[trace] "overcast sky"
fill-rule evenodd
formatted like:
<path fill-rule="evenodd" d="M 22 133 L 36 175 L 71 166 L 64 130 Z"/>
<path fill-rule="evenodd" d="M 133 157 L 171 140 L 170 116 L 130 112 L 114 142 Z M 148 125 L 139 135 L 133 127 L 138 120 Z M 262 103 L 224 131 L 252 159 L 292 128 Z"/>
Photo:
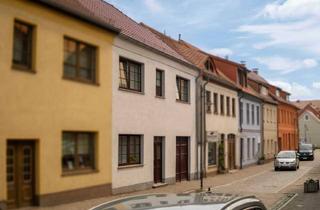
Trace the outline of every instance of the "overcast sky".
<path fill-rule="evenodd" d="M 320 99 L 320 0 L 203 0 L 106 0 L 138 22 L 143 22 L 176 39 L 180 32 L 182 39 L 212 53 L 223 57 L 228 55 L 230 60 L 239 61 L 244 60 L 249 68 L 259 68 L 259 73 L 271 83 L 276 85 L 291 93 L 291 99 Z"/>

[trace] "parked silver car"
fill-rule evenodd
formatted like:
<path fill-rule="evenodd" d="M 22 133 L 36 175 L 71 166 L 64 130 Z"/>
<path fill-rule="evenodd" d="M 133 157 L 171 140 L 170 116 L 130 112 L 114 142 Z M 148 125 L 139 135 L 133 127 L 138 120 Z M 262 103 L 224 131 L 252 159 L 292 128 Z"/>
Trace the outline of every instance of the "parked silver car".
<path fill-rule="evenodd" d="M 274 163 L 274 167 L 275 171 L 282 169 L 291 169 L 295 170 L 299 169 L 299 156 L 297 152 L 292 150 L 287 150 L 289 151 L 280 151 L 275 157 Z"/>
<path fill-rule="evenodd" d="M 149 209 L 166 210 L 245 210 L 249 209 L 260 210 L 266 210 L 266 208 L 260 200 L 253 196 L 248 196 L 244 197 L 228 194 L 208 192 L 202 192 L 200 193 L 174 194 L 159 194 L 143 195 L 124 198 L 108 202 L 97 206 L 90 209 L 91 210 L 145 210 Z"/>

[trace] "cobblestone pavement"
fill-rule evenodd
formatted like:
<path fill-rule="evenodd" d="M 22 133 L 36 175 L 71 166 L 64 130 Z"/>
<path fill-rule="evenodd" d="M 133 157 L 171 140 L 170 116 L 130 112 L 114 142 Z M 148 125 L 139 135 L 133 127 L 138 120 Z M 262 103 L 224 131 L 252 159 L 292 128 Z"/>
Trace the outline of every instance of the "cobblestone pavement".
<path fill-rule="evenodd" d="M 204 189 L 211 187 L 213 191 L 237 194 L 242 195 L 254 195 L 261 199 L 269 209 L 273 209 L 288 200 L 288 194 L 293 193 L 302 189 L 303 181 L 310 176 L 312 176 L 312 172 L 317 168 L 320 174 L 320 165 L 319 161 L 320 157 L 320 151 L 316 151 L 316 156 L 315 161 L 306 161 L 300 162 L 300 169 L 297 171 L 273 171 L 273 162 L 270 162 L 263 165 L 254 165 L 244 169 L 225 174 L 217 175 L 204 179 Z M 56 206 L 50 207 L 35 207 L 25 208 L 22 210 L 86 210 L 94 206 L 117 198 L 141 194 L 162 193 L 178 193 L 198 190 L 200 185 L 199 180 L 195 180 L 191 181 L 187 181 L 155 189 L 151 189 L 137 192 L 105 197 Z"/>

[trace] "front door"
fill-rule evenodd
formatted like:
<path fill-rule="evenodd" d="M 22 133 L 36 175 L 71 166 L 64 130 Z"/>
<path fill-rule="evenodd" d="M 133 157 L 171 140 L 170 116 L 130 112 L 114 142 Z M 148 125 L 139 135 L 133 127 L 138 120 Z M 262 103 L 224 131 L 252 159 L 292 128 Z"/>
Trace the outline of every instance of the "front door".
<path fill-rule="evenodd" d="M 8 141 L 7 148 L 7 186 L 8 208 L 16 208 L 33 205 L 34 201 L 34 143 L 31 141 Z"/>
<path fill-rule="evenodd" d="M 176 142 L 176 181 L 180 181 L 189 179 L 188 174 L 188 158 L 189 160 L 188 151 L 189 151 L 188 146 L 188 141 L 189 137 L 177 137 Z"/>
<path fill-rule="evenodd" d="M 159 183 L 163 181 L 162 174 L 162 141 L 162 137 L 155 137 L 154 140 L 154 183 Z"/>
<path fill-rule="evenodd" d="M 230 170 L 235 169 L 235 140 L 231 135 L 228 140 L 228 158 L 229 168 Z"/>

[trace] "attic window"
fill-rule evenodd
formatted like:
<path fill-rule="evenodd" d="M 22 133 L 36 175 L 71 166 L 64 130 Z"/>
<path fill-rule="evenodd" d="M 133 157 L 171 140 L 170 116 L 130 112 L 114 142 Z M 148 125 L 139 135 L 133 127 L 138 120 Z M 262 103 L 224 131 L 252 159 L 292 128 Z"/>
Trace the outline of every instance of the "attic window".
<path fill-rule="evenodd" d="M 280 91 L 278 90 L 276 90 L 276 96 L 280 97 Z"/>
<path fill-rule="evenodd" d="M 214 72 L 213 71 L 213 65 L 211 61 L 209 60 L 207 60 L 205 64 L 205 66 L 206 70 Z"/>
<path fill-rule="evenodd" d="M 308 121 L 309 119 L 309 117 L 306 113 L 305 118 L 305 120 Z"/>

